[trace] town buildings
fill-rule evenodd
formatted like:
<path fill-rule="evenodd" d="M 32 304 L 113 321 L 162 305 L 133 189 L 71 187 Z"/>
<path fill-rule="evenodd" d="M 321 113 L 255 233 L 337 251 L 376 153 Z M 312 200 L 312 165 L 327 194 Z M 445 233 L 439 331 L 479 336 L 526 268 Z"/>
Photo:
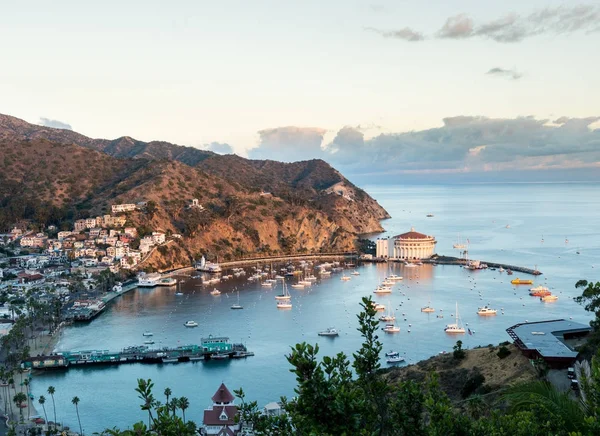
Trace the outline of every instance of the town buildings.
<path fill-rule="evenodd" d="M 415 231 L 412 227 L 410 231 L 390 238 L 379 238 L 376 242 L 376 257 L 382 259 L 389 259 L 414 260 L 430 258 L 435 252 L 435 246 L 437 242 L 434 236 L 426 235 Z"/>

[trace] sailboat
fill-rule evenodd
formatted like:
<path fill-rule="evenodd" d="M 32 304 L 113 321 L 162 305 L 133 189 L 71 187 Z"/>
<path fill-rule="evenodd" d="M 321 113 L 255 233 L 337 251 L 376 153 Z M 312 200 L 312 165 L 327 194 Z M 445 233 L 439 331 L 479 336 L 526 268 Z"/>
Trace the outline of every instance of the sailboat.
<path fill-rule="evenodd" d="M 277 300 L 289 300 L 291 297 L 288 290 L 287 285 L 285 281 L 283 281 L 283 289 L 282 294 L 276 295 L 275 298 Z"/>
<path fill-rule="evenodd" d="M 386 322 L 391 322 L 395 321 L 395 316 L 389 309 L 388 311 L 385 315 L 381 315 L 379 318 L 379 321 Z"/>
<path fill-rule="evenodd" d="M 453 244 L 453 248 L 456 249 L 465 249 L 466 247 L 466 245 L 462 243 L 460 238 L 460 234 L 459 233 L 457 243 L 455 244 Z"/>
<path fill-rule="evenodd" d="M 181 292 L 180 285 L 181 281 L 180 280 L 177 284 L 177 292 L 174 294 L 177 296 L 181 296 L 184 294 Z"/>
<path fill-rule="evenodd" d="M 351 280 L 351 277 L 346 275 L 345 276 L 345 272 L 342 273 L 341 281 L 347 281 Z"/>
<path fill-rule="evenodd" d="M 283 294 L 275 297 L 278 301 L 277 302 L 277 308 L 280 309 L 288 309 L 292 308 L 291 297 L 288 291 L 287 286 L 285 280 L 283 283 Z"/>
<path fill-rule="evenodd" d="M 237 291 L 237 303 L 233 304 L 230 309 L 237 310 L 243 309 L 243 306 L 240 305 L 239 298 L 239 291 Z"/>
<path fill-rule="evenodd" d="M 445 329 L 443 330 L 447 333 L 452 334 L 463 334 L 465 333 L 465 329 L 460 318 L 458 310 L 458 304 L 456 303 L 455 323 L 446 325 Z"/>
<path fill-rule="evenodd" d="M 394 321 L 392 321 L 387 323 L 383 330 L 386 333 L 396 333 L 400 332 L 400 327 L 396 326 Z M 395 315 L 392 311 L 392 315 L 391 315 L 395 320 Z"/>

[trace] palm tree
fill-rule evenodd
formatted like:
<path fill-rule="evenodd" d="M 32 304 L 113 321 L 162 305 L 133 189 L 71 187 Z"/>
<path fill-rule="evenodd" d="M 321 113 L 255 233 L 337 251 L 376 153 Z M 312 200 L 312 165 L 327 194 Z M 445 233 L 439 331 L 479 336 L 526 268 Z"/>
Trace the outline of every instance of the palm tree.
<path fill-rule="evenodd" d="M 79 425 L 80 429 L 80 435 L 83 436 L 82 426 L 81 425 L 80 416 L 78 410 L 78 404 L 80 400 L 79 399 L 76 395 L 72 400 L 72 404 L 74 404 L 76 408 L 76 411 Z"/>
<path fill-rule="evenodd" d="M 22 422 L 23 420 L 23 413 L 22 409 L 23 405 L 23 402 L 27 400 L 27 396 L 22 392 L 18 392 L 13 398 L 14 403 L 16 404 L 19 409 L 21 420 Z"/>
<path fill-rule="evenodd" d="M 47 391 L 49 395 L 51 395 L 53 405 L 54 417 L 54 428 L 56 432 L 56 424 L 57 426 L 56 419 L 56 414 L 55 401 L 54 397 L 55 389 L 53 386 L 49 386 Z"/>
<path fill-rule="evenodd" d="M 29 378 L 26 378 L 23 382 L 26 388 L 27 397 L 28 415 L 27 419 L 29 420 L 30 416 L 30 409 L 29 405 L 30 403 L 29 384 Z"/>
<path fill-rule="evenodd" d="M 176 410 L 179 405 L 179 400 L 177 397 L 173 397 L 171 401 L 170 406 L 172 410 L 174 418 L 176 415 Z"/>
<path fill-rule="evenodd" d="M 189 400 L 185 397 L 181 397 L 178 401 L 178 405 L 182 412 L 184 424 L 186 421 L 185 415 L 185 411 L 189 406 Z"/>
<path fill-rule="evenodd" d="M 46 424 L 46 426 L 48 422 L 47 415 L 45 407 L 45 397 L 42 395 L 41 395 L 38 400 L 39 404 L 42 406 L 45 417 Z"/>
<path fill-rule="evenodd" d="M 168 407 L 169 403 L 169 398 L 172 394 L 172 392 L 170 388 L 168 387 L 164 390 L 164 394 L 166 397 L 166 404 Z"/>

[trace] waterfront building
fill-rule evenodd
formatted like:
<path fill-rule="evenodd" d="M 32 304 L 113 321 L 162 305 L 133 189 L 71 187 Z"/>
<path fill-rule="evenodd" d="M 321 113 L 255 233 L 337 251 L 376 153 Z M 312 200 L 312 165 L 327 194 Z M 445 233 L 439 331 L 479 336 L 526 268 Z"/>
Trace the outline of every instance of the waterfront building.
<path fill-rule="evenodd" d="M 389 236 L 388 238 L 378 238 L 376 242 L 376 258 L 386 259 L 393 256 L 393 242 L 391 245 Z"/>
<path fill-rule="evenodd" d="M 592 331 L 591 327 L 569 320 L 560 319 L 556 320 L 520 323 L 510 327 L 506 331 L 523 354 L 531 360 L 543 359 L 549 367 L 562 368 L 570 366 L 576 361 L 579 354 L 574 347 L 582 342 Z"/>
<path fill-rule="evenodd" d="M 236 421 L 236 416 L 238 413 L 238 409 L 234 402 L 234 397 L 225 385 L 222 383 L 211 399 L 213 403 L 211 408 L 204 410 L 203 421 L 203 426 L 199 432 L 203 435 L 213 435 L 226 436 L 239 434 L 240 426 Z"/>
<path fill-rule="evenodd" d="M 425 259 L 430 257 L 434 254 L 436 241 L 435 237 L 417 232 L 413 228 L 408 232 L 398 235 L 394 237 L 393 252 L 393 257 L 401 259 Z"/>

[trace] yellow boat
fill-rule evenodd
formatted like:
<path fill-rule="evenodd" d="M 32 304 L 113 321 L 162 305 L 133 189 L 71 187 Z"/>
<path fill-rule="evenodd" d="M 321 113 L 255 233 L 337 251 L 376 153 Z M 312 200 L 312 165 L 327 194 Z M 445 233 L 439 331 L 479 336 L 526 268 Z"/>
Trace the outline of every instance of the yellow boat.
<path fill-rule="evenodd" d="M 512 280 L 511 279 L 511 284 L 519 285 L 520 284 L 533 284 L 533 280 L 527 279 L 522 279 L 516 278 Z"/>

